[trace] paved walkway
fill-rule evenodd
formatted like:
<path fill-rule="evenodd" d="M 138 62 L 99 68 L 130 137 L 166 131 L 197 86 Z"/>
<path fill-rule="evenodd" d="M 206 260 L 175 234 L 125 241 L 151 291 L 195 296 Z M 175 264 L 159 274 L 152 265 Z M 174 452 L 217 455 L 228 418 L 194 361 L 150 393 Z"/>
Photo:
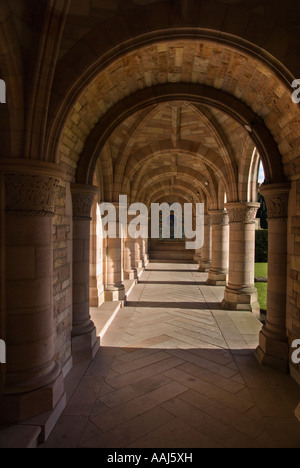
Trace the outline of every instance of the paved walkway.
<path fill-rule="evenodd" d="M 293 414 L 300 400 L 300 389 L 291 378 L 269 369 L 262 369 L 252 354 L 258 343 L 258 335 L 261 325 L 252 314 L 243 312 L 226 312 L 220 309 L 220 301 L 223 297 L 223 288 L 205 286 L 206 275 L 196 272 L 196 265 L 151 264 L 130 296 L 127 306 L 121 310 L 102 341 L 102 347 L 91 365 L 82 364 L 73 369 L 67 381 L 67 389 L 70 400 L 66 409 L 45 446 L 50 448 L 71 447 L 114 448 L 196 448 L 200 447 L 260 448 L 289 447 L 300 448 L 300 425 Z M 83 377 L 79 385 L 75 384 L 82 373 Z"/>

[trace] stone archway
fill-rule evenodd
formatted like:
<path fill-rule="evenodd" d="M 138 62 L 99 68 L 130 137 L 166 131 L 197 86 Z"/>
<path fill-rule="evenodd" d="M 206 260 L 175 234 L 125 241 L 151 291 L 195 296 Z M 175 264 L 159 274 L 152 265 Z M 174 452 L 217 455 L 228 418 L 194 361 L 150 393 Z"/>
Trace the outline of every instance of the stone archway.
<path fill-rule="evenodd" d="M 296 153 L 291 139 L 288 145 L 283 130 L 288 125 L 292 133 L 297 121 L 297 116 L 289 114 L 289 119 L 285 118 L 285 112 L 292 104 L 286 80 L 275 73 L 269 61 L 251 55 L 234 47 L 220 44 L 216 45 L 213 41 L 167 41 L 161 44 L 157 39 L 152 45 L 136 49 L 110 63 L 98 73 L 78 98 L 77 102 L 69 112 L 64 128 L 60 129 L 60 146 L 53 152 L 66 165 L 78 170 L 72 172 L 78 183 L 91 184 L 97 162 L 100 156 L 102 169 L 110 181 L 106 197 L 116 201 L 118 189 L 112 187 L 122 187 L 122 170 L 118 176 L 118 180 L 113 180 L 112 157 L 105 146 L 108 139 L 124 122 L 130 122 L 132 116 L 148 108 L 152 112 L 155 106 L 168 102 L 173 103 L 181 101 L 214 109 L 230 118 L 249 134 L 246 144 L 252 143 L 257 150 L 264 164 L 267 184 L 283 183 L 290 172 L 289 159 Z M 231 224 L 239 223 L 240 227 L 253 223 L 252 214 L 255 207 L 243 204 L 248 182 L 254 178 L 246 174 L 255 167 L 249 157 L 251 145 L 245 150 L 244 161 L 239 173 L 234 176 L 236 188 L 226 188 L 227 177 L 224 184 L 231 215 L 230 220 Z M 237 308 L 243 302 L 242 297 L 252 287 L 252 271 L 247 283 L 240 278 L 237 285 L 232 280 L 236 266 L 232 255 L 229 264 L 229 279 L 231 287 L 227 291 L 227 299 L 238 291 L 238 300 L 227 300 L 223 303 Z M 161 69 L 161 63 L 154 58 L 162 52 L 175 67 L 172 71 Z M 214 64 L 217 57 L 222 62 L 222 56 L 227 64 L 220 76 Z M 130 82 L 123 80 L 124 85 L 121 89 L 122 78 L 117 74 L 129 72 L 130 66 L 134 70 Z M 195 60 L 188 62 L 187 47 L 193 47 Z M 147 58 L 149 62 L 148 72 L 138 66 Z M 91 95 L 99 97 L 92 107 L 83 104 L 92 100 Z M 223 207 L 210 201 L 210 209 L 222 209 Z M 221 267 L 224 282 L 227 275 L 225 264 Z M 109 87 L 107 79 L 110 75 L 113 85 Z M 86 133 L 79 127 L 83 122 Z M 231 170 L 235 173 L 233 167 L 227 167 L 226 171 Z M 264 354 L 268 355 L 269 351 L 265 346 Z M 223 213 L 213 213 L 216 218 Z M 246 68 L 249 76 L 243 76 Z M 284 127 L 278 127 L 278 119 Z M 247 266 L 242 262 L 243 271 Z M 232 284 L 236 292 L 232 294 Z M 207 72 L 212 67 L 211 75 Z M 172 175 L 167 172 L 167 179 Z M 221 156 L 225 162 L 226 155 Z M 224 257 L 221 251 L 220 258 Z M 229 65 L 228 58 L 232 61 Z M 239 183 L 239 195 L 237 188 Z M 266 83 L 264 88 L 262 82 Z"/>
<path fill-rule="evenodd" d="M 181 84 L 176 84 L 160 85 L 156 88 L 150 88 L 137 93 L 133 96 L 126 98 L 118 104 L 101 119 L 99 123 L 90 135 L 78 162 L 77 177 L 78 181 L 84 182 L 88 182 L 93 175 L 94 168 L 102 147 L 108 137 L 117 126 L 130 115 L 135 112 L 150 105 L 154 102 L 178 100 L 183 100 L 204 103 L 221 109 L 235 119 L 243 126 L 250 122 L 254 122 L 254 125 L 252 129 L 251 137 L 259 152 L 264 163 L 267 183 L 273 182 L 282 181 L 284 177 L 280 153 L 271 135 L 261 120 L 254 121 L 255 115 L 250 109 L 235 98 L 214 89 L 204 86 Z"/>
<path fill-rule="evenodd" d="M 135 199 L 142 195 L 144 202 L 163 200 L 177 192 L 180 200 L 200 200 L 206 203 L 206 231 L 208 239 L 201 268 L 210 269 L 212 232 L 222 231 L 227 245 L 228 211 L 231 231 L 242 231 L 245 238 L 251 222 L 254 178 L 258 153 L 264 162 L 267 184 L 264 189 L 270 213 L 272 279 L 270 289 L 269 320 L 262 334 L 258 353 L 260 361 L 284 370 L 288 368 L 289 344 L 299 335 L 299 277 L 300 273 L 299 248 L 299 135 L 300 110 L 291 100 L 291 84 L 299 70 L 299 62 L 293 50 L 299 50 L 298 22 L 290 22 L 291 13 L 299 14 L 299 5 L 292 1 L 279 7 L 262 0 L 259 9 L 234 0 L 209 1 L 177 0 L 173 2 L 156 0 L 113 2 L 117 10 L 98 9 L 98 1 L 77 2 L 48 0 L 23 2 L 3 0 L 0 7 L 0 50 L 1 72 L 7 84 L 8 106 L 0 108 L 1 136 L 0 160 L 1 208 L 1 330 L 8 342 L 9 366 L 1 374 L 1 404 L 4 419 L 15 422 L 64 404 L 61 366 L 64 374 L 71 368 L 71 325 L 74 341 L 92 357 L 97 347 L 94 328 L 89 316 L 88 286 L 89 274 L 88 262 L 90 209 L 95 195 L 94 174 L 98 173 L 100 200 L 116 201 L 121 188 Z M 140 129 L 143 122 L 150 126 L 165 104 L 171 108 L 172 132 L 164 139 L 177 149 L 171 152 L 169 146 L 151 150 L 148 135 Z M 119 264 L 109 283 L 111 298 L 123 298 L 122 269 Z M 186 118 L 188 113 L 194 116 L 207 142 L 202 141 L 198 131 L 187 136 L 188 117 L 180 128 L 180 114 Z M 231 254 L 229 264 L 229 282 L 243 293 L 241 276 L 235 285 L 233 276 L 238 262 Z M 111 263 L 118 263 L 123 246 L 119 243 L 109 245 Z M 159 169 L 158 158 L 165 164 L 164 178 L 147 179 L 147 173 L 153 175 Z M 124 138 L 118 147 L 119 131 L 127 129 L 131 138 Z M 220 255 L 224 268 L 221 272 L 226 279 L 228 269 L 221 248 Z M 150 149 L 146 159 L 134 157 L 144 148 Z M 293 375 L 300 383 L 299 368 L 290 363 Z M 31 329 L 26 337 L 17 322 L 20 315 L 20 322 Z M 111 145 L 111 135 L 116 135 L 116 148 Z M 19 251 L 24 262 L 19 272 Z M 197 137 L 202 146 L 190 145 Z M 29 301 L 24 304 L 24 298 L 30 289 Z M 131 147 L 138 138 L 139 142 L 135 151 Z M 163 149 L 172 153 L 168 159 Z M 185 139 L 179 134 L 184 127 Z M 255 147 L 258 152 L 251 162 Z"/>

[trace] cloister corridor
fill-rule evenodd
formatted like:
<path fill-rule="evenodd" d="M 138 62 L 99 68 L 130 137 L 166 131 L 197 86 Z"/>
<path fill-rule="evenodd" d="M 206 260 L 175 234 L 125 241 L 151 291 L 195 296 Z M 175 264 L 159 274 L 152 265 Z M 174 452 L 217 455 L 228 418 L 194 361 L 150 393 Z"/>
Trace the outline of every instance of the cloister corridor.
<path fill-rule="evenodd" d="M 199 448 L 229 447 L 234 448 L 300 448 L 300 424 L 294 415 L 295 409 L 300 399 L 300 388 L 288 375 L 260 366 L 254 355 L 257 346 L 261 324 L 251 312 L 223 311 L 220 305 L 224 295 L 224 287 L 206 286 L 207 274 L 198 272 L 196 264 L 150 263 L 142 275 L 140 281 L 130 294 L 126 306 L 120 310 L 101 341 L 101 347 L 94 361 L 77 364 L 66 378 L 67 406 L 44 448 L 75 448 L 79 447 L 100 448 Z M 93 309 L 92 318 L 96 318 L 97 311 Z"/>
<path fill-rule="evenodd" d="M 105 447 L 113 448 L 184 447 L 300 447 L 300 0 L 4 0 L 0 0 L 0 448 Z M 96 457 L 101 465 L 105 450 Z"/>

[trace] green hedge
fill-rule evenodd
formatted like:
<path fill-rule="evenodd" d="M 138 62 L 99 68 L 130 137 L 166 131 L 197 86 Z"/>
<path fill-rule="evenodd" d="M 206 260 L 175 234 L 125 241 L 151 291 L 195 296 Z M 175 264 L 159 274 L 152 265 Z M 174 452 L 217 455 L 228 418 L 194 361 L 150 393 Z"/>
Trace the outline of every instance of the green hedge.
<path fill-rule="evenodd" d="M 259 230 L 257 231 L 256 232 L 256 249 L 255 254 L 256 252 L 255 258 L 256 256 L 255 261 L 257 263 L 267 263 L 268 261 L 268 230 Z"/>
<path fill-rule="evenodd" d="M 267 283 L 256 283 L 255 286 L 257 288 L 258 294 L 258 300 L 261 310 L 261 312 L 266 312 L 267 310 L 267 290 L 268 286 Z"/>

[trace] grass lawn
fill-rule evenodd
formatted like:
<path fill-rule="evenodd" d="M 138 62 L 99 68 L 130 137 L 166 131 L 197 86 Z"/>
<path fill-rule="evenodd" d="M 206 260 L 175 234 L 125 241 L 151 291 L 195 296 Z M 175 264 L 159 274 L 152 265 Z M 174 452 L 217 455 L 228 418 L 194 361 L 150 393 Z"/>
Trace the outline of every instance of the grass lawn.
<path fill-rule="evenodd" d="M 267 309 L 267 283 L 256 283 L 255 285 L 258 291 L 258 298 L 260 306 L 262 311 L 266 311 Z M 266 263 L 256 263 L 255 268 L 255 277 L 263 277 L 267 278 L 268 274 L 268 264 Z"/>

